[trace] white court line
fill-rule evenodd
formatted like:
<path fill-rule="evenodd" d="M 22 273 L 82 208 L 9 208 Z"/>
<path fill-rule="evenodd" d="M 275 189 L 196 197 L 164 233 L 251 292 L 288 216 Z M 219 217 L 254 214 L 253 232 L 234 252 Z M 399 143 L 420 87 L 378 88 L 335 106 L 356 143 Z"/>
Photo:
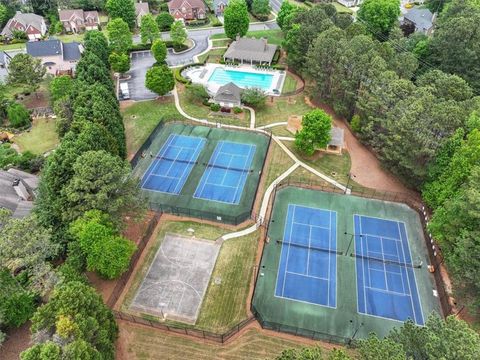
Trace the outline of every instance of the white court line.
<path fill-rule="evenodd" d="M 330 280 L 327 278 L 325 278 L 311 275 L 299 273 L 290 271 L 286 271 L 285 274 L 291 274 L 300 276 L 308 278 L 323 280 L 328 282 Z"/>
<path fill-rule="evenodd" d="M 196 147 L 194 148 L 184 148 L 187 149 L 195 149 L 190 154 L 189 160 L 187 160 L 190 164 L 184 167 L 182 174 L 179 178 L 179 180 L 176 185 L 173 192 L 177 193 L 177 187 L 182 183 L 181 179 L 182 180 L 185 175 L 188 169 L 188 173 L 183 182 L 182 186 L 183 189 L 183 187 L 194 165 L 192 162 L 193 158 L 197 159 L 199 154 L 200 145 L 202 145 L 202 150 L 204 145 L 204 141 L 199 141 Z M 183 146 L 179 153 L 179 154 L 184 150 Z M 178 193 L 180 193 L 182 189 L 180 189 L 179 189 Z"/>
<path fill-rule="evenodd" d="M 282 290 L 282 296 L 284 295 L 284 291 L 286 278 L 286 273 L 288 270 L 288 264 L 290 249 L 290 245 L 293 228 L 292 224 L 290 227 L 289 240 L 289 242 L 286 259 L 285 267 L 284 272 L 284 276 Z M 296 207 L 297 206 L 293 205 L 293 214 L 291 218 L 291 220 L 292 222 L 295 217 L 295 213 Z M 288 213 L 287 211 L 287 215 L 288 217 Z M 288 220 L 287 218 L 287 222 L 288 224 Z M 282 248 L 283 250 L 283 245 Z"/>
<path fill-rule="evenodd" d="M 331 228 L 322 226 L 317 225 L 313 225 L 305 223 L 298 222 L 294 221 L 293 223 L 297 225 L 309 226 L 310 227 L 319 228 L 327 230 L 331 230 L 329 229 Z"/>
<path fill-rule="evenodd" d="M 410 302 L 412 307 L 412 311 L 414 318 L 415 323 L 417 323 L 416 315 L 415 311 L 415 307 L 413 301 L 413 292 L 411 286 L 409 277 L 408 273 L 408 269 L 406 269 L 407 275 L 407 281 L 409 290 L 411 295 L 410 298 Z M 400 238 L 402 239 L 402 237 L 399 223 L 397 222 L 398 229 Z M 404 261 L 406 260 L 404 251 L 403 250 L 403 245 L 402 247 L 402 252 L 404 257 Z M 412 261 L 414 260 L 412 259 L 411 259 Z"/>
<path fill-rule="evenodd" d="M 405 293 L 401 293 L 396 291 L 380 289 L 381 288 L 369 287 L 369 286 L 365 288 L 368 289 L 375 291 L 380 292 L 387 294 L 391 294 L 396 296 L 409 297 L 410 295 Z"/>
<path fill-rule="evenodd" d="M 141 187 L 142 189 L 144 185 L 148 180 L 150 175 L 154 168 L 158 165 L 158 161 L 153 160 L 155 161 L 152 161 L 144 174 L 144 178 L 142 180 Z M 157 156 L 165 150 L 169 145 L 172 141 L 176 134 L 170 134 L 166 141 L 161 148 L 157 154 Z M 146 176 L 145 178 L 145 174 L 149 174 Z"/>

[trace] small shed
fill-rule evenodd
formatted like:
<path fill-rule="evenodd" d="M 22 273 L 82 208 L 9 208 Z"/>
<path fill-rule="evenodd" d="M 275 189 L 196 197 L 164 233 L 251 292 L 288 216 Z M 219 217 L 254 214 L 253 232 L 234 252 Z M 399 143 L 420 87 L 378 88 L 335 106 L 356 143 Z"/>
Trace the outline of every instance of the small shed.
<path fill-rule="evenodd" d="M 220 87 L 216 93 L 213 98 L 213 102 L 218 104 L 223 107 L 228 107 L 232 108 L 241 106 L 241 91 L 243 90 L 232 82 L 230 82 Z"/>
<path fill-rule="evenodd" d="M 332 127 L 331 132 L 331 139 L 328 145 L 327 144 L 326 152 L 341 155 L 344 147 L 344 129 L 336 127 Z"/>

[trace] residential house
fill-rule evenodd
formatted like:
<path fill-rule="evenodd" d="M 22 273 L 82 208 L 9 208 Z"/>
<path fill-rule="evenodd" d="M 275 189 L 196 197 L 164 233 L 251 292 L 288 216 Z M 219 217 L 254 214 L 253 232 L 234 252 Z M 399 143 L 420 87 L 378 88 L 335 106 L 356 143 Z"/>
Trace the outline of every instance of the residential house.
<path fill-rule="evenodd" d="M 236 40 L 231 43 L 224 55 L 224 61 L 247 63 L 254 64 L 252 63 L 268 64 L 270 65 L 277 50 L 277 45 L 268 44 L 267 39 L 261 38 L 262 39 L 249 38 L 245 37 L 241 38 L 237 36 Z"/>
<path fill-rule="evenodd" d="M 425 8 L 420 8 L 414 7 L 404 15 L 404 18 L 403 22 L 415 26 L 415 31 L 420 32 L 426 35 L 431 35 L 433 31 L 434 27 L 434 22 L 437 14 L 433 14 L 429 9 Z"/>
<path fill-rule="evenodd" d="M 225 10 L 228 4 L 228 0 L 213 0 L 213 10 L 216 16 L 223 16 Z"/>
<path fill-rule="evenodd" d="M 139 3 L 135 3 L 136 23 L 136 24 L 139 28 L 141 24 L 141 18 L 146 15 L 150 13 L 149 9 L 149 5 L 147 2 L 143 3 L 144 2 L 137 2 Z"/>
<path fill-rule="evenodd" d="M 39 180 L 38 176 L 14 169 L 9 169 L 8 171 L 0 170 L 0 208 L 4 208 L 10 210 L 14 218 L 22 218 L 28 215 L 31 211 L 33 207 L 33 204 L 38 186 Z"/>
<path fill-rule="evenodd" d="M 82 32 L 86 30 L 94 30 L 98 29 L 100 23 L 99 16 L 97 11 L 84 11 L 81 9 L 75 9 L 73 10 L 59 10 L 59 19 L 62 24 L 65 31 L 75 33 Z"/>
<path fill-rule="evenodd" d="M 241 91 L 243 90 L 232 82 L 231 82 L 219 87 L 216 93 L 213 98 L 213 102 L 218 104 L 223 107 L 228 107 L 232 108 L 241 106 Z"/>
<path fill-rule="evenodd" d="M 73 73 L 76 65 L 80 58 L 83 51 L 83 45 L 76 42 L 64 43 L 56 39 L 50 39 L 50 40 L 34 42 L 28 42 L 26 48 L 27 53 L 36 58 L 41 58 L 43 65 L 47 68 L 47 72 L 53 75 L 56 75 L 64 73 Z"/>
<path fill-rule="evenodd" d="M 45 21 L 43 17 L 32 13 L 22 13 L 17 11 L 14 17 L 9 20 L 5 26 L 0 34 L 1 35 L 7 38 L 13 38 L 14 31 L 18 31 L 25 32 L 29 40 L 33 40 L 40 39 L 45 35 L 47 31 L 47 27 Z"/>
<path fill-rule="evenodd" d="M 206 7 L 205 3 L 201 0 L 172 0 L 168 3 L 169 13 L 177 20 L 183 20 L 187 21 L 192 20 L 198 20 L 205 19 L 207 14 Z"/>

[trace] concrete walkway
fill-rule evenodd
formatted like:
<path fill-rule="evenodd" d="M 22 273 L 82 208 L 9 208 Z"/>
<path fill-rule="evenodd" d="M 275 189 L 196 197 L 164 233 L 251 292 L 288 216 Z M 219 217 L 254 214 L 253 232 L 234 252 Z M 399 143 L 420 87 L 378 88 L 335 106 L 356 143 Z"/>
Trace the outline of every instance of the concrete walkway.
<path fill-rule="evenodd" d="M 230 233 L 222 236 L 222 240 L 226 240 L 243 236 L 255 231 L 263 224 L 268 207 L 270 197 L 276 185 L 278 184 L 300 166 L 329 183 L 350 194 L 350 190 L 338 182 L 299 160 L 283 143 L 279 137 L 272 135 L 272 138 L 294 162 L 292 166 L 273 181 L 267 189 L 264 195 L 261 206 L 258 218 L 256 223 L 250 227 L 237 232 Z M 203 119 L 199 119 L 189 115 L 182 109 L 176 87 L 172 92 L 174 97 L 175 105 L 181 115 L 190 120 L 200 123 L 218 126 L 219 124 Z M 231 125 L 220 124 L 222 127 L 227 128 L 245 130 L 263 133 L 267 135 L 271 135 L 266 131 L 264 130 L 265 126 L 257 128 L 255 128 L 255 113 L 254 109 L 246 107 L 251 111 L 253 122 L 251 119 L 250 127 L 246 127 Z"/>

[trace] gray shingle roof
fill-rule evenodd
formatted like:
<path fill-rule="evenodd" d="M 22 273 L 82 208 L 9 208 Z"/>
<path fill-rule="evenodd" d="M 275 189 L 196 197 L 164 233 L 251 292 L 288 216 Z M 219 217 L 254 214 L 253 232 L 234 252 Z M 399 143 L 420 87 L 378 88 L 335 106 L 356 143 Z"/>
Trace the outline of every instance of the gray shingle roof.
<path fill-rule="evenodd" d="M 77 61 L 80 59 L 81 55 L 81 49 L 80 51 L 81 44 L 76 42 L 73 42 L 69 43 L 63 43 L 63 56 L 64 60 L 73 61 Z"/>
<path fill-rule="evenodd" d="M 27 42 L 26 45 L 27 53 L 32 56 L 35 57 L 53 56 L 62 54 L 61 41 L 54 39 L 43 41 Z"/>
<path fill-rule="evenodd" d="M 408 20 L 414 24 L 418 29 L 426 30 L 430 29 L 433 25 L 433 16 L 434 16 L 430 10 L 425 8 L 417 8 L 415 7 L 409 11 L 404 15 L 404 19 Z"/>
<path fill-rule="evenodd" d="M 26 173 L 22 171 L 14 169 L 10 169 L 7 171 L 0 170 L 0 207 L 5 208 L 11 211 L 13 217 L 21 218 L 28 215 L 33 207 L 33 202 L 34 192 L 38 185 L 38 177 L 34 175 Z M 21 198 L 14 187 L 14 181 L 20 180 L 23 186 L 28 192 L 30 199 L 26 200 Z"/>
<path fill-rule="evenodd" d="M 232 82 L 230 82 L 220 87 L 214 97 L 214 100 L 220 102 L 240 102 L 241 100 L 241 91 L 243 90 Z"/>
<path fill-rule="evenodd" d="M 336 127 L 332 127 L 331 132 L 331 139 L 328 145 L 340 147 L 343 147 L 344 145 L 344 129 Z"/>
<path fill-rule="evenodd" d="M 22 13 L 18 11 L 17 12 L 14 17 L 10 19 L 2 30 L 1 35 L 10 36 L 12 35 L 12 31 L 10 27 L 11 26 L 18 22 L 26 28 L 30 25 L 34 27 L 39 30 L 41 30 L 42 24 L 44 20 L 42 16 L 31 13 Z"/>
<path fill-rule="evenodd" d="M 236 59 L 239 60 L 261 62 L 271 62 L 278 47 L 275 45 L 268 44 L 266 39 L 244 38 L 237 38 L 237 40 L 233 41 L 225 53 L 224 58 Z"/>
<path fill-rule="evenodd" d="M 141 14 L 145 15 L 149 13 L 149 6 L 148 2 L 145 2 L 141 3 L 135 3 L 135 8 L 136 16 L 140 15 Z"/>
<path fill-rule="evenodd" d="M 228 4 L 228 0 L 213 0 L 213 8 L 216 9 L 219 5 L 224 4 L 226 7 Z"/>

